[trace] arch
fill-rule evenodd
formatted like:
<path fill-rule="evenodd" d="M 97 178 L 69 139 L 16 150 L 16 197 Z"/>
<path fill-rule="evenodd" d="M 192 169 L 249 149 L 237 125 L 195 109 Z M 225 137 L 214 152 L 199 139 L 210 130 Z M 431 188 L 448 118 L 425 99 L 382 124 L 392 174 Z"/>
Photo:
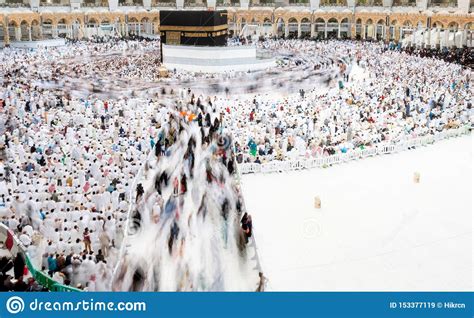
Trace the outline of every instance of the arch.
<path fill-rule="evenodd" d="M 30 39 L 30 26 L 26 20 L 23 20 L 20 24 L 20 35 L 21 33 L 20 40 L 23 41 L 29 41 Z"/>
<path fill-rule="evenodd" d="M 300 35 L 301 38 L 309 38 L 311 35 L 311 23 L 309 18 L 305 17 L 304 16 L 301 20 L 300 25 L 301 34 Z"/>
<path fill-rule="evenodd" d="M 444 24 L 438 21 L 434 21 L 436 22 L 432 23 L 432 27 L 434 28 L 438 28 L 442 29 L 444 28 Z"/>
<path fill-rule="evenodd" d="M 8 22 L 8 35 L 11 41 L 16 40 L 20 40 L 17 35 L 17 29 L 19 26 L 17 22 L 13 20 Z"/>
<path fill-rule="evenodd" d="M 316 38 L 325 38 L 326 36 L 326 22 L 322 17 L 318 17 L 315 21 L 314 23 L 315 27 L 315 34 Z"/>
<path fill-rule="evenodd" d="M 134 17 L 130 17 L 128 20 L 129 23 L 138 23 L 138 19 Z"/>
<path fill-rule="evenodd" d="M 372 25 L 373 23 L 372 18 L 371 20 L 370 18 L 366 20 L 365 24 L 368 25 Z"/>
<path fill-rule="evenodd" d="M 297 38 L 298 36 L 298 21 L 296 18 L 292 17 L 288 19 L 287 24 L 288 32 L 287 32 L 289 37 L 292 38 Z"/>
<path fill-rule="evenodd" d="M 276 21 L 276 36 L 279 37 L 283 37 L 285 36 L 286 28 L 285 22 L 283 18 L 281 17 L 279 17 Z"/>
<path fill-rule="evenodd" d="M 88 21 L 87 26 L 88 24 L 88 27 L 92 26 L 93 27 L 97 26 L 98 24 L 97 20 L 94 18 L 90 18 Z"/>
<path fill-rule="evenodd" d="M 149 18 L 148 17 L 144 17 L 141 19 L 140 26 L 140 33 L 143 34 L 151 34 L 153 33 L 152 28 L 152 24 L 149 22 Z"/>
<path fill-rule="evenodd" d="M 403 24 L 404 27 L 413 27 L 412 22 L 410 20 L 406 20 Z"/>
<path fill-rule="evenodd" d="M 332 19 L 331 17 L 328 21 L 328 23 L 339 23 L 337 19 L 337 18 L 332 17 Z"/>
<path fill-rule="evenodd" d="M 64 17 L 57 22 L 57 33 L 59 37 L 66 37 L 66 36 L 68 32 L 68 23 L 66 19 Z"/>
<path fill-rule="evenodd" d="M 452 30 L 456 30 L 459 29 L 459 24 L 457 22 L 453 21 L 448 24 L 448 29 Z"/>
<path fill-rule="evenodd" d="M 375 36 L 377 40 L 383 40 L 385 36 L 386 26 L 385 27 L 385 22 L 383 19 L 379 19 L 376 24 L 375 27 Z"/>
<path fill-rule="evenodd" d="M 325 20 L 323 18 L 319 17 L 315 20 L 315 23 L 325 23 Z"/>
<path fill-rule="evenodd" d="M 41 28 L 42 26 L 42 32 L 43 38 L 47 39 L 51 39 L 54 37 L 53 30 L 53 20 L 48 18 L 48 19 L 43 20 L 42 23 Z"/>
<path fill-rule="evenodd" d="M 40 24 L 35 18 L 31 23 L 31 39 L 34 40 L 40 40 L 42 37 Z"/>

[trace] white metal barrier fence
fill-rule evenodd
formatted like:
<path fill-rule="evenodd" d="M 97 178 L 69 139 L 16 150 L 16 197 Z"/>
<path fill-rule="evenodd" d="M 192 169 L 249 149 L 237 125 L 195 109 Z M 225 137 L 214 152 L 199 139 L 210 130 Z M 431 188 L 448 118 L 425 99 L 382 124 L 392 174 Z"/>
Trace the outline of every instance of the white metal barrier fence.
<path fill-rule="evenodd" d="M 279 172 L 306 169 L 326 167 L 336 164 L 347 162 L 353 160 L 384 154 L 395 153 L 417 147 L 428 145 L 440 140 L 460 136 L 469 133 L 470 126 L 464 126 L 459 128 L 443 131 L 437 134 L 415 138 L 398 144 L 380 144 L 369 148 L 363 149 L 359 148 L 350 150 L 346 153 L 342 153 L 316 158 L 303 158 L 298 160 L 280 161 L 274 161 L 266 163 L 243 163 L 239 165 L 240 174 L 259 173 L 264 173 Z"/>

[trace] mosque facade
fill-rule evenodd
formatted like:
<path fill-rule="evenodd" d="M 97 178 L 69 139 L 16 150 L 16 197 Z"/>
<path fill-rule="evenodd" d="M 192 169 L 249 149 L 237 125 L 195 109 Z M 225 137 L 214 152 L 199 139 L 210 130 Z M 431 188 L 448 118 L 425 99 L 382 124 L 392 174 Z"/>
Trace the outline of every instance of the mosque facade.
<path fill-rule="evenodd" d="M 288 38 L 350 38 L 399 41 L 418 30 L 435 30 L 443 33 L 434 40 L 440 43 L 442 36 L 447 38 L 452 34 L 459 34 L 462 45 L 472 46 L 474 35 L 474 4 L 472 0 L 420 0 L 277 0 L 244 0 L 240 1 L 228 0 L 191 1 L 183 0 L 157 2 L 156 0 L 111 0 L 107 1 L 97 0 L 45 0 L 0 0 L 0 43 L 5 44 L 15 41 L 32 41 L 59 38 L 63 37 L 78 39 L 99 35 L 115 34 L 126 35 L 159 36 L 160 27 L 159 22 L 160 11 L 176 8 L 188 10 L 203 9 L 226 9 L 228 13 L 229 34 L 243 34 L 250 28 L 255 35 L 269 35 Z"/>

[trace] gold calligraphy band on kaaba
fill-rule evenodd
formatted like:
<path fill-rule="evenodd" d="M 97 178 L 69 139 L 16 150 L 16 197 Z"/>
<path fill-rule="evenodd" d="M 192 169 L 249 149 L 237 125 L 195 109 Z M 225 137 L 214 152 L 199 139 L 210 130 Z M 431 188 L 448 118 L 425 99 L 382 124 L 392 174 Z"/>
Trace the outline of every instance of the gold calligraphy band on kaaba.
<path fill-rule="evenodd" d="M 219 31 L 223 30 L 228 29 L 228 25 L 226 23 L 225 25 L 213 26 L 160 26 L 159 29 L 161 31 L 199 31 L 203 32 L 214 31 Z"/>

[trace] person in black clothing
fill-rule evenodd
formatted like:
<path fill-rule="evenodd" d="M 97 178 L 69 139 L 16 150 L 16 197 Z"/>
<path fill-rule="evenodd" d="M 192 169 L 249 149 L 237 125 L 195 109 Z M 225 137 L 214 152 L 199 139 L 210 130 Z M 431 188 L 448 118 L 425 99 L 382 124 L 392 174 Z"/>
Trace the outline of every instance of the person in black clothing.
<path fill-rule="evenodd" d="M 104 259 L 105 259 L 101 249 L 100 250 L 99 248 L 98 253 L 96 256 L 96 263 L 98 263 L 102 261 L 103 263 Z"/>
<path fill-rule="evenodd" d="M 251 217 L 246 211 L 241 219 L 242 229 L 245 235 L 245 240 L 247 244 L 249 240 L 249 239 L 252 235 L 252 222 Z"/>
<path fill-rule="evenodd" d="M 24 282 L 23 277 L 24 276 L 20 276 L 17 280 L 17 282 L 15 282 L 13 286 L 13 290 L 16 292 L 23 292 L 27 291 L 28 287 L 28 285 Z"/>
<path fill-rule="evenodd" d="M 15 279 L 18 279 L 23 276 L 24 272 L 25 262 L 23 255 L 21 253 L 17 253 L 17 255 L 14 261 L 14 275 Z"/>

